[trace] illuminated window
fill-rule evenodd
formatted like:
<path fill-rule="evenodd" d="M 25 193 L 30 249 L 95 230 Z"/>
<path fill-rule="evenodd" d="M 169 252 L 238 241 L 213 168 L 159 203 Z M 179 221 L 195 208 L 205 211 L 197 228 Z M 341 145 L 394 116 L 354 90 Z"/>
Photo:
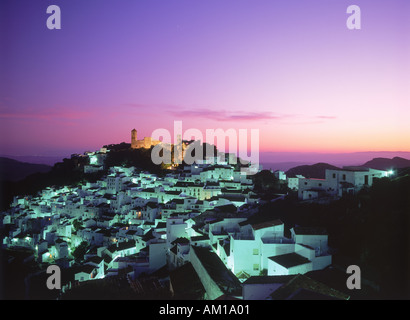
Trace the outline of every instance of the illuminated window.
<path fill-rule="evenodd" d="M 259 253 L 258 249 L 253 249 L 253 255 L 258 255 Z"/>

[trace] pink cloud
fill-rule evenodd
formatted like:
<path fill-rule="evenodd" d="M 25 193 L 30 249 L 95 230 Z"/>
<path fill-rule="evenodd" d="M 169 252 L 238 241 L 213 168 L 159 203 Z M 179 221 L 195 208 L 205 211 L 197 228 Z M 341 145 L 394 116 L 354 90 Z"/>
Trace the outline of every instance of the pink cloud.
<path fill-rule="evenodd" d="M 208 109 L 199 109 L 197 110 L 185 110 L 169 111 L 169 113 L 175 116 L 183 118 L 185 117 L 206 118 L 217 121 L 250 121 L 273 120 L 277 120 L 288 116 L 280 115 L 275 115 L 269 112 L 232 112 L 220 111 Z"/>
<path fill-rule="evenodd" d="M 317 116 L 316 118 L 321 119 L 330 120 L 337 119 L 337 117 L 335 116 L 331 116 L 319 115 L 321 116 Z"/>
<path fill-rule="evenodd" d="M 232 112 L 222 111 L 210 109 L 202 109 L 192 110 L 180 109 L 179 111 L 177 107 L 177 110 L 168 111 L 168 113 L 181 118 L 188 117 L 201 118 L 205 118 L 217 121 L 259 121 L 272 120 L 276 121 L 285 120 L 292 120 L 288 123 L 298 123 L 298 121 L 302 120 L 307 123 L 320 123 L 324 120 L 332 120 L 338 118 L 334 116 L 321 115 L 317 116 L 294 114 L 281 114 L 269 112 L 241 112 L 243 111 Z"/>

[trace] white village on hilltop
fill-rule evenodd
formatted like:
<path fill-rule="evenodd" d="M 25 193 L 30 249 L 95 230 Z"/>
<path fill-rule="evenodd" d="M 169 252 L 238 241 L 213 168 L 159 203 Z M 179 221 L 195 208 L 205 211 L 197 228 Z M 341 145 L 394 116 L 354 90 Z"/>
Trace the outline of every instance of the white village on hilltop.
<path fill-rule="evenodd" d="M 27 258 L 45 265 L 57 265 L 64 271 L 62 293 L 86 282 L 109 278 L 124 277 L 135 291 L 142 290 L 139 284 L 141 275 L 156 275 L 156 285 L 168 288 L 171 296 L 178 293 L 186 282 L 196 288 L 200 299 L 274 299 L 276 291 L 297 278 L 301 281 L 306 273 L 324 269 L 333 263 L 326 230 L 294 226 L 289 229 L 289 236 L 285 237 L 285 225 L 280 219 L 273 219 L 256 223 L 247 220 L 263 202 L 254 191 L 251 178 L 218 157 L 199 161 L 180 170 L 170 170 L 162 177 L 133 167 L 111 167 L 106 175 L 94 183 L 88 182 L 75 186 L 47 187 L 35 196 L 16 196 L 8 211 L 2 213 L 1 218 L 3 226 L 9 225 L 9 232 L 2 244 L 5 248 L 22 247 L 33 249 L 35 254 Z M 339 197 L 346 193 L 355 193 L 366 185 L 371 186 L 374 178 L 388 176 L 389 172 L 371 169 L 350 167 L 339 170 L 326 170 L 326 179 L 307 179 L 301 176 L 287 178 L 284 172 L 276 171 L 275 175 L 280 179 L 286 180 L 290 189 L 297 190 L 300 201 Z M 86 174 L 102 170 L 109 149 L 103 148 L 98 151 L 85 153 L 89 163 L 82 168 Z M 75 259 L 72 253 L 83 245 L 87 248 L 83 257 Z M 342 293 L 329 289 L 334 297 L 348 299 Z M 146 139 L 139 147 L 150 148 L 152 142 Z"/>

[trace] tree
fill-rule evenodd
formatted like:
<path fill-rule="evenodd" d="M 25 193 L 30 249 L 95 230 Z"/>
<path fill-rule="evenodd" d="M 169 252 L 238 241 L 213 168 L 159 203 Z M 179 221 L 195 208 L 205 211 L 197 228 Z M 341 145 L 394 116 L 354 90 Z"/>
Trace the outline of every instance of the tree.
<path fill-rule="evenodd" d="M 83 259 L 84 256 L 87 251 L 88 247 L 89 246 L 87 241 L 82 241 L 79 246 L 75 248 L 72 252 L 72 255 L 76 261 L 77 260 Z"/>
<path fill-rule="evenodd" d="M 74 230 L 74 232 L 80 229 L 82 226 L 81 222 L 77 219 L 75 219 L 75 221 L 74 219 L 72 223 Z"/>

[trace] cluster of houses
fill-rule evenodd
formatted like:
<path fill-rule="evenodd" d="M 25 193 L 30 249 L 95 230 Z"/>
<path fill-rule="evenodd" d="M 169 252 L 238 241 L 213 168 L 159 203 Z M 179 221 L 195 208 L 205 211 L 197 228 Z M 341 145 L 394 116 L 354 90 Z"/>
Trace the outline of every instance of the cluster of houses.
<path fill-rule="evenodd" d="M 16 196 L 8 211 L 1 214 L 2 226 L 7 226 L 8 234 L 3 240 L 2 247 L 22 247 L 32 249 L 37 263 L 58 265 L 71 276 L 65 278 L 64 291 L 81 282 L 124 275 L 134 285 L 140 275 L 153 274 L 165 269 L 169 271 L 168 279 L 172 293 L 184 281 L 177 277 L 178 273 L 194 277 L 208 299 L 217 299 L 223 296 L 239 298 L 268 298 L 257 295 L 245 295 L 245 284 L 248 292 L 253 285 L 269 287 L 270 293 L 296 276 L 323 269 L 332 264 L 332 258 L 328 246 L 328 237 L 325 230 L 312 228 L 294 227 L 290 229 L 290 237 L 285 237 L 284 223 L 278 219 L 256 223 L 249 219 L 261 202 L 253 188 L 252 179 L 225 162 L 210 158 L 160 176 L 131 167 L 110 167 L 107 175 L 97 182 L 68 187 L 49 187 L 39 192 L 37 196 Z M 374 177 L 384 174 L 378 171 L 357 171 L 347 170 L 328 170 L 321 184 L 315 185 L 316 179 L 297 178 L 300 199 L 310 198 L 314 190 L 340 194 L 342 185 L 353 188 L 372 183 Z M 88 154 L 92 166 L 103 166 L 105 150 Z M 84 255 L 78 257 L 74 254 L 81 246 L 85 247 Z"/>
<path fill-rule="evenodd" d="M 299 200 L 316 201 L 320 199 L 332 199 L 339 198 L 346 194 L 354 194 L 363 188 L 372 186 L 374 179 L 379 178 L 388 177 L 393 173 L 390 171 L 380 170 L 359 166 L 345 166 L 340 169 L 325 169 L 325 179 L 311 178 L 307 178 L 302 175 L 296 175 L 288 178 L 285 173 L 279 170 L 274 172 L 275 177 L 281 180 L 286 180 L 290 190 L 297 191 Z"/>

